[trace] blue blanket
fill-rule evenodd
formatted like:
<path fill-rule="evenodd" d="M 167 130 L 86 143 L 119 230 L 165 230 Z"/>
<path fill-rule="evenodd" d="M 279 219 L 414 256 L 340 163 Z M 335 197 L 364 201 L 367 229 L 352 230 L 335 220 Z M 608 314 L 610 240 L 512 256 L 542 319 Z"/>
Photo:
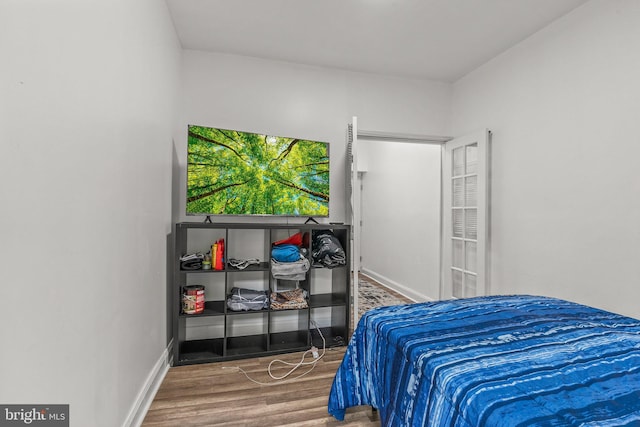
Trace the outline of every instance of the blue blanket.
<path fill-rule="evenodd" d="M 553 298 L 525 296 L 495 296 L 384 307 L 368 311 L 360 320 L 334 379 L 328 403 L 329 413 L 339 420 L 344 419 L 345 409 L 356 405 L 371 405 L 379 410 L 382 426 L 458 426 L 462 427 L 517 426 L 640 426 L 640 321 L 597 309 Z"/>

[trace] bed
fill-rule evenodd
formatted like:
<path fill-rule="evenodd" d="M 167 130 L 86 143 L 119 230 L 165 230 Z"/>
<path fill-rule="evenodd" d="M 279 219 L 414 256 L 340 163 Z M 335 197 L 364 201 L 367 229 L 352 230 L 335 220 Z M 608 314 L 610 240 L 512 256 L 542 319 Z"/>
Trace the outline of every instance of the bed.
<path fill-rule="evenodd" d="M 640 321 L 598 309 L 554 298 L 518 295 L 482 297 L 377 308 L 366 312 L 359 321 L 334 379 L 328 402 L 329 414 L 343 421 L 347 407 L 369 405 L 378 410 L 382 426 L 457 426 L 461 427 L 498 426 L 514 427 L 523 426 L 640 426 Z"/>

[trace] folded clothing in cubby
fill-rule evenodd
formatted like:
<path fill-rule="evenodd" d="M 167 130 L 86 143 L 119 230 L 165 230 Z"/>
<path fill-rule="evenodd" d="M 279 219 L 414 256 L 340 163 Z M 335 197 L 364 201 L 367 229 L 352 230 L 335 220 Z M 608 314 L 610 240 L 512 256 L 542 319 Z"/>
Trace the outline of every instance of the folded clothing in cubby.
<path fill-rule="evenodd" d="M 303 309 L 308 307 L 307 299 L 307 292 L 303 289 L 298 288 L 287 291 L 275 292 L 271 292 L 271 309 L 274 310 L 299 309 Z"/>
<path fill-rule="evenodd" d="M 306 273 L 310 267 L 310 263 L 308 259 L 304 257 L 294 262 L 280 262 L 272 257 L 271 262 L 271 270 L 272 276 L 276 279 L 280 279 L 296 281 L 301 281 L 306 279 Z"/>
<path fill-rule="evenodd" d="M 230 294 L 227 299 L 227 307 L 233 311 L 243 311 L 267 309 L 269 306 L 269 301 L 268 292 L 263 290 L 255 290 L 233 287 Z"/>

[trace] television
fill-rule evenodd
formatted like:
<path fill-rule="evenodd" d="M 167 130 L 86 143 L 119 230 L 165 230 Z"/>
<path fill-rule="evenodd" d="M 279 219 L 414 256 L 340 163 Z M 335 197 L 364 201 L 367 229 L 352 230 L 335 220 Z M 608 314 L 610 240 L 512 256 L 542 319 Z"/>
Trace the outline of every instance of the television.
<path fill-rule="evenodd" d="M 330 177 L 329 144 L 325 142 L 201 126 L 188 125 L 186 215 L 233 215 L 329 217 L 329 181 Z"/>

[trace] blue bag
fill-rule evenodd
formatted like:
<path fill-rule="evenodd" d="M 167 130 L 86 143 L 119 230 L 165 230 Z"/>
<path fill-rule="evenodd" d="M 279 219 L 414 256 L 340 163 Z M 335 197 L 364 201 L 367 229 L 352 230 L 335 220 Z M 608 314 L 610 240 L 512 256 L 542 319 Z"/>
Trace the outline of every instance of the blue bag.
<path fill-rule="evenodd" d="M 301 258 L 298 246 L 291 244 L 281 244 L 273 247 L 271 253 L 272 258 L 279 262 L 293 262 L 297 261 Z"/>

